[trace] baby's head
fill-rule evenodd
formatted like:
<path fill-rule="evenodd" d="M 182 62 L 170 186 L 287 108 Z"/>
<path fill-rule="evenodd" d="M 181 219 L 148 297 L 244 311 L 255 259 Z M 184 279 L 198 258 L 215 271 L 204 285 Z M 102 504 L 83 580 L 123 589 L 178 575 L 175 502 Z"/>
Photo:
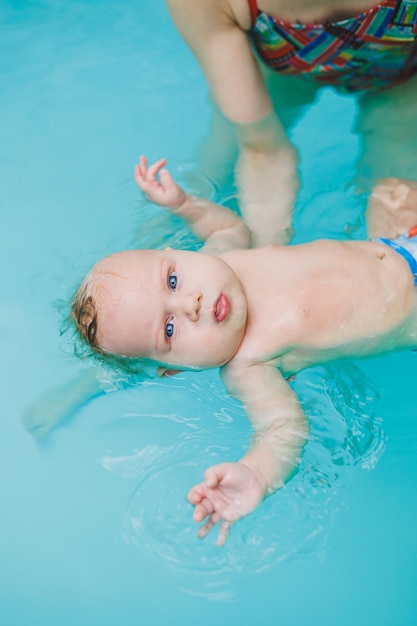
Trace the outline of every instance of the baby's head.
<path fill-rule="evenodd" d="M 144 359 L 154 363 L 179 369 L 207 368 L 222 366 L 234 356 L 244 336 L 247 312 L 246 298 L 239 280 L 231 268 L 220 258 L 200 253 L 167 249 L 163 250 L 133 250 L 116 253 L 99 261 L 83 280 L 74 298 L 72 312 L 79 334 L 94 351 L 105 354 Z"/>

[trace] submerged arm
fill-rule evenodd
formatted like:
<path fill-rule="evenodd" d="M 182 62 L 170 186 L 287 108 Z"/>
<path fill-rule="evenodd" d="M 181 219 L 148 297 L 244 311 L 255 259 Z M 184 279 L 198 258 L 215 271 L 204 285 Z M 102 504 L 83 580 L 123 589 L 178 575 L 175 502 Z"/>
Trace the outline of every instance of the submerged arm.
<path fill-rule="evenodd" d="M 308 432 L 308 423 L 299 403 L 298 398 L 282 375 L 274 366 L 259 364 L 248 368 L 242 373 L 225 373 L 225 381 L 230 390 L 242 403 L 254 429 L 253 441 L 247 452 L 239 462 L 244 464 L 254 472 L 264 487 L 264 493 L 267 495 L 279 488 L 289 479 L 299 463 Z"/>
<path fill-rule="evenodd" d="M 236 171 L 236 176 L 239 189 L 242 215 L 253 234 L 253 245 L 259 246 L 271 243 L 286 243 L 291 237 L 291 215 L 299 184 L 297 172 L 298 159 L 296 151 L 287 137 L 283 125 L 275 112 L 251 47 L 247 31 L 250 27 L 249 8 L 244 15 L 236 16 L 223 0 L 167 0 L 167 4 L 178 29 L 199 61 L 217 105 L 223 114 L 233 125 L 241 149 Z"/>
<path fill-rule="evenodd" d="M 162 206 L 170 212 L 184 220 L 195 235 L 205 243 L 203 248 L 205 252 L 214 253 L 221 253 L 231 249 L 250 247 L 250 232 L 239 216 L 229 209 L 205 199 L 188 194 L 174 182 L 168 170 L 164 168 L 165 159 L 160 160 L 148 167 L 146 159 L 143 155 L 135 169 L 135 179 L 138 185 L 151 201 Z"/>
<path fill-rule="evenodd" d="M 110 385 L 99 378 L 99 368 L 93 367 L 79 373 L 75 378 L 46 392 L 27 408 L 22 418 L 25 428 L 38 439 L 45 436 L 56 427 L 69 419 L 83 406 L 92 399 L 109 391 Z"/>
<path fill-rule="evenodd" d="M 269 495 L 284 484 L 295 470 L 299 462 L 308 433 L 307 421 L 296 396 L 278 370 L 272 366 L 261 364 L 238 370 L 231 366 L 225 366 L 221 372 L 228 391 L 241 401 L 254 428 L 254 434 L 252 443 L 245 455 L 236 463 L 224 463 L 209 468 L 205 473 L 204 482 L 192 488 L 189 494 L 189 501 L 195 506 L 194 519 L 198 522 L 208 519 L 200 530 L 200 536 L 205 536 L 217 522 L 222 521 L 219 533 L 218 544 L 222 545 L 226 538 L 228 529 L 232 523 L 255 509 L 265 495 Z"/>

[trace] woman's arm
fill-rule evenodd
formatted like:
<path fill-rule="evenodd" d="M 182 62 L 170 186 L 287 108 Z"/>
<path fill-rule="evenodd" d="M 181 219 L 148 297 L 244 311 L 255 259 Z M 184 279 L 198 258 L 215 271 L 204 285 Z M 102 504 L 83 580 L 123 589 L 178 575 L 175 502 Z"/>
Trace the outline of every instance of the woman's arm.
<path fill-rule="evenodd" d="M 237 22 L 227 0 L 167 0 L 167 4 L 178 30 L 198 60 L 214 98 L 223 114 L 231 121 L 237 124 L 251 124 L 263 119 L 272 112 L 272 104 L 249 43 L 248 35 Z"/>
<path fill-rule="evenodd" d="M 221 111 L 233 125 L 238 139 L 241 151 L 236 171 L 242 213 L 246 222 L 254 234 L 254 244 L 285 243 L 290 238 L 291 214 L 299 184 L 297 174 L 297 154 L 287 138 L 283 127 L 274 110 L 249 42 L 248 34 L 237 20 L 227 0 L 167 0 L 167 4 L 178 29 L 197 58 L 209 85 L 214 98 Z"/>

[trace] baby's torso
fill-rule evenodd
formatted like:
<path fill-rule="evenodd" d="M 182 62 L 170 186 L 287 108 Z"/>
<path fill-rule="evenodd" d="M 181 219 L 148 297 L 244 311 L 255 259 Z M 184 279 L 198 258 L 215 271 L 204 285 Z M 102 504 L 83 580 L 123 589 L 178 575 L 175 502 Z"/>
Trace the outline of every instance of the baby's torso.
<path fill-rule="evenodd" d="M 235 358 L 248 362 L 269 362 L 277 366 L 285 373 L 294 373 L 312 364 L 347 356 L 358 357 L 410 346 L 414 340 L 417 346 L 417 298 L 413 278 L 404 258 L 382 243 L 317 241 L 303 246 L 281 247 L 272 246 L 257 250 L 236 252 L 236 271 L 244 286 L 249 308 L 248 324 L 244 340 Z"/>
<path fill-rule="evenodd" d="M 360 90 L 388 86 L 405 79 L 416 71 L 417 0 L 383 0 L 379 2 L 353 0 L 346 2 L 310 2 L 306 0 L 243 0 L 249 4 L 251 15 L 251 24 L 248 30 L 258 54 L 265 64 L 275 71 L 290 75 L 299 75 L 320 84 L 332 84 L 343 90 Z"/>

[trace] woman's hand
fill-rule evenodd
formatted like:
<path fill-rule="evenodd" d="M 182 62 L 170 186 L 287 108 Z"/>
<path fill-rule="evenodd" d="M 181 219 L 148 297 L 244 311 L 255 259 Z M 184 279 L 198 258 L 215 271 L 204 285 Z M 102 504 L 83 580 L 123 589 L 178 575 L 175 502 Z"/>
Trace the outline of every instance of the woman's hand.
<path fill-rule="evenodd" d="M 366 215 L 367 227 L 369 237 L 387 237 L 392 239 L 404 234 L 417 225 L 417 183 L 414 181 L 391 177 L 379 180 L 372 192 L 369 199 Z"/>

